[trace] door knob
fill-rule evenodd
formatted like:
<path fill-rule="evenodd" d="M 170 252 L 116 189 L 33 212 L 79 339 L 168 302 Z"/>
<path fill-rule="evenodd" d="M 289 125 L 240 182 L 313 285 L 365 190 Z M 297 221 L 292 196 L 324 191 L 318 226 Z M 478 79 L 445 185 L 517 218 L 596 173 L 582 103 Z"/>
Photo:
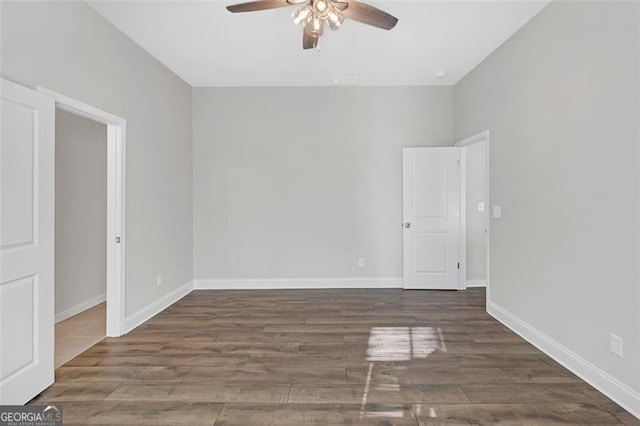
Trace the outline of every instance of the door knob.
<path fill-rule="evenodd" d="M 404 226 L 406 228 L 411 228 L 411 224 L 409 223 L 405 223 Z"/>

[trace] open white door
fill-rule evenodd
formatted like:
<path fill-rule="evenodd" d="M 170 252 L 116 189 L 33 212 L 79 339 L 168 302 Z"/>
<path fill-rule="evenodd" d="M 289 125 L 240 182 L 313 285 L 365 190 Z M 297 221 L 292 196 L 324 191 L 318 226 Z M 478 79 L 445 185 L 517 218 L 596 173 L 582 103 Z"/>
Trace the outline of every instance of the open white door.
<path fill-rule="evenodd" d="M 54 382 L 54 140 L 54 101 L 49 97 L 3 79 L 0 83 L 1 102 L 0 107 L 0 165 L 1 169 L 0 188 L 0 404 L 24 404 Z"/>
<path fill-rule="evenodd" d="M 460 230 L 459 217 L 460 200 L 459 189 L 459 163 L 460 149 L 455 147 L 442 147 L 428 148 L 403 148 L 403 288 L 408 289 L 459 289 L 459 234 Z"/>

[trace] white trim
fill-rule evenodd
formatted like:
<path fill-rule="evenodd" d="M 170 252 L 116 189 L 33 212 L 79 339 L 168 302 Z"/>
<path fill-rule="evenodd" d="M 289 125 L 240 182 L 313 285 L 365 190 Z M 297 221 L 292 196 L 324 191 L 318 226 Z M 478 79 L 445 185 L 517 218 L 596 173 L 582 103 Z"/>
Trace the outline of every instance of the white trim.
<path fill-rule="evenodd" d="M 402 277 L 390 277 L 388 278 L 343 278 L 283 279 L 198 279 L 194 281 L 194 288 L 200 290 L 230 290 L 277 289 L 338 289 L 342 288 L 363 289 L 390 288 L 402 288 Z"/>
<path fill-rule="evenodd" d="M 106 294 L 102 294 L 98 296 L 85 301 L 55 315 L 55 322 L 56 324 L 80 313 L 106 301 Z"/>
<path fill-rule="evenodd" d="M 488 130 L 484 130 L 486 131 L 481 132 L 469 137 L 457 142 L 454 146 L 461 147 L 472 145 L 470 144 L 481 142 L 485 140 L 488 140 L 490 136 L 490 131 Z"/>
<path fill-rule="evenodd" d="M 465 225 L 461 227 L 461 242 L 462 252 L 461 271 L 462 269 L 466 280 L 466 199 L 466 150 L 466 146 L 484 141 L 486 143 L 485 158 L 485 166 L 486 170 L 485 181 L 486 200 L 485 211 L 487 212 L 485 225 L 487 232 L 485 240 L 485 247 L 486 303 L 487 309 L 490 299 L 490 253 L 490 243 L 491 227 L 490 216 L 491 201 L 490 178 L 490 131 L 486 130 L 464 139 L 456 143 L 455 146 L 462 148 L 461 173 L 461 224 L 464 223 Z"/>
<path fill-rule="evenodd" d="M 460 208 L 459 219 L 459 228 L 458 255 L 460 264 L 459 273 L 459 289 L 463 290 L 468 286 L 466 281 L 467 273 L 467 257 L 466 252 L 467 230 L 466 222 L 467 222 L 466 184 L 467 166 L 467 152 L 465 147 L 459 147 L 460 152 L 459 155 L 460 159 L 459 164 L 459 204 Z"/>
<path fill-rule="evenodd" d="M 99 122 L 104 124 L 119 123 L 125 120 L 119 117 L 94 107 L 43 87 L 37 87 L 37 91 L 54 98 L 56 104 L 56 108 L 90 120 Z"/>
<path fill-rule="evenodd" d="M 466 280 L 465 284 L 466 288 L 487 287 L 487 281 L 483 279 L 476 279 L 474 280 Z"/>
<path fill-rule="evenodd" d="M 492 201 L 491 192 L 491 154 L 490 131 L 486 130 L 485 134 L 486 146 L 486 164 L 485 162 L 486 172 L 485 182 L 486 200 L 485 211 L 487 212 L 486 217 L 486 223 L 485 225 L 487 230 L 485 250 L 486 260 L 485 268 L 486 282 L 486 289 L 485 306 L 487 306 L 490 300 L 490 296 L 491 256 L 491 227 L 490 210 Z"/>
<path fill-rule="evenodd" d="M 58 109 L 107 125 L 107 263 L 106 291 L 107 311 L 107 336 L 116 337 L 123 334 L 125 321 L 125 255 L 126 189 L 126 120 L 86 104 L 42 87 L 38 87 L 37 91 L 53 98 Z M 116 238 L 120 238 L 120 243 L 116 243 Z"/>
<path fill-rule="evenodd" d="M 125 333 L 128 333 L 137 327 L 150 319 L 190 293 L 194 288 L 194 282 L 190 281 L 162 297 L 156 300 L 133 314 L 126 317 L 125 324 Z"/>
<path fill-rule="evenodd" d="M 556 361 L 598 390 L 635 416 L 640 418 L 640 394 L 591 363 L 581 357 L 535 328 L 491 301 L 488 305 L 487 312 L 499 321 Z"/>

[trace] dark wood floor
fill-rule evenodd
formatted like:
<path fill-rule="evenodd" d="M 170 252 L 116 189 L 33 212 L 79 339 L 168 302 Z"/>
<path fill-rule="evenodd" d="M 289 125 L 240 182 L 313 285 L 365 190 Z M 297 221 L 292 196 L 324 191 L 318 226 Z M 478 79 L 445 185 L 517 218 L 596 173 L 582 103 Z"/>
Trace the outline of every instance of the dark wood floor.
<path fill-rule="evenodd" d="M 629 424 L 640 424 L 632 416 L 484 313 L 484 290 L 456 292 L 384 290 L 298 290 L 292 291 L 195 291 L 125 337 L 104 340 L 56 370 L 56 383 L 36 399 L 36 403 L 57 402 L 63 405 L 65 424 L 154 425 L 214 425 L 395 424 Z"/>

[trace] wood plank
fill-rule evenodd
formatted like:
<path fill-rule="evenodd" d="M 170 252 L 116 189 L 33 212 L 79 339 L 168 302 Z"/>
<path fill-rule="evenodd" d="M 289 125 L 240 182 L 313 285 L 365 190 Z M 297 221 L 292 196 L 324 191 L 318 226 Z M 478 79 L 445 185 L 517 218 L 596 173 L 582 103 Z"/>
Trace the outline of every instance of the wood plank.
<path fill-rule="evenodd" d="M 184 383 L 171 385 L 156 383 L 148 383 L 144 384 L 122 384 L 106 398 L 111 401 L 179 401 L 202 402 L 240 402 L 263 403 L 278 403 L 287 402 L 289 391 L 289 385 L 266 385 L 244 384 L 220 384 Z"/>
<path fill-rule="evenodd" d="M 120 383 L 55 383 L 34 399 L 34 402 L 43 401 L 59 402 L 68 401 L 101 401 L 117 389 Z"/>
<path fill-rule="evenodd" d="M 369 387 L 361 385 L 292 385 L 289 397 L 290 403 L 345 403 L 349 404 L 366 403 L 378 404 L 393 403 L 415 403 L 420 402 L 443 403 L 461 403 L 470 402 L 462 388 L 456 385 L 405 385 L 373 384 Z"/>
<path fill-rule="evenodd" d="M 85 420 L 84 425 L 118 425 L 129 424 L 154 426 L 159 425 L 183 426 L 198 425 L 213 425 L 223 405 L 212 403 L 190 402 L 114 402 L 108 401 L 103 403 Z M 65 426 L 66 424 L 66 410 L 65 413 Z"/>
<path fill-rule="evenodd" d="M 475 403 L 564 403 L 591 402 L 595 403 L 604 401 L 603 396 L 587 384 L 560 384 L 556 383 L 551 385 L 543 384 L 521 384 L 499 385 L 464 385 L 462 386 L 471 401 Z"/>
<path fill-rule="evenodd" d="M 295 368 L 284 366 L 278 366 L 266 367 L 254 365 L 249 367 L 235 368 L 195 367 L 190 369 L 189 373 L 185 375 L 182 381 L 186 383 L 248 383 L 261 384 L 265 383 L 278 384 L 290 384 L 294 383 L 315 384 L 346 384 L 346 368 Z"/>
<path fill-rule="evenodd" d="M 143 381 L 166 382 L 180 382 L 187 374 L 191 369 L 191 367 L 149 366 L 140 367 L 136 366 L 92 367 L 70 367 L 64 366 L 57 369 L 55 373 L 55 378 L 57 383 L 97 383 Z"/>
<path fill-rule="evenodd" d="M 410 369 L 403 366 L 392 368 L 382 368 L 374 365 L 369 376 L 369 368 L 347 368 L 347 378 L 349 384 L 364 384 L 368 380 L 372 383 L 377 384 L 381 383 L 386 384 L 479 384 L 513 383 L 513 379 L 500 369 L 496 368 L 463 368 L 450 370 L 430 369 Z"/>
<path fill-rule="evenodd" d="M 583 381 L 572 373 L 565 369 L 552 366 L 546 364 L 541 366 L 533 368 L 503 368 L 504 372 L 516 383 L 540 383 L 544 384 L 561 383 L 583 383 Z"/>
<path fill-rule="evenodd" d="M 508 424 L 517 425 L 566 424 L 580 424 L 605 425 L 619 424 L 618 419 L 602 407 L 592 404 L 556 404 L 551 403 L 547 404 L 476 404 L 460 405 L 418 404 L 413 405 L 413 410 L 417 417 L 420 425 L 446 424 L 479 425 Z"/>
<path fill-rule="evenodd" d="M 309 425 L 330 425 L 361 424 L 387 426 L 398 425 L 418 425 L 409 405 L 379 404 L 370 404 L 363 410 L 360 405 L 318 404 L 273 404 L 267 405 L 225 404 L 215 424 L 219 426 L 245 426 L 256 425 L 267 426 L 271 425 L 275 426 L 284 425 L 296 426 Z"/>

